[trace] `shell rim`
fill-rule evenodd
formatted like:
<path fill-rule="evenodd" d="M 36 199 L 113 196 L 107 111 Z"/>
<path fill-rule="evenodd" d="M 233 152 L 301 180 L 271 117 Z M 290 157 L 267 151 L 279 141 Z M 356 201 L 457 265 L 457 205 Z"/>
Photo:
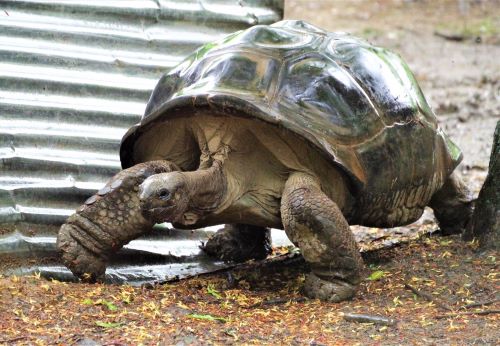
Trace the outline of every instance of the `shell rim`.
<path fill-rule="evenodd" d="M 134 162 L 133 157 L 134 145 L 138 138 L 148 132 L 149 128 L 166 117 L 173 118 L 195 116 L 199 110 L 208 108 L 211 111 L 222 116 L 232 116 L 253 119 L 257 121 L 262 121 L 272 126 L 277 126 L 292 132 L 302 138 L 305 142 L 309 143 L 322 155 L 331 163 L 344 172 L 352 183 L 355 189 L 364 187 L 365 183 L 347 169 L 344 163 L 337 157 L 325 149 L 320 142 L 315 139 L 313 135 L 306 136 L 307 132 L 303 133 L 291 127 L 283 126 L 287 119 L 280 121 L 279 117 L 269 115 L 270 109 L 267 113 L 249 100 L 244 99 L 233 94 L 221 93 L 215 94 L 185 95 L 169 100 L 145 115 L 140 122 L 132 126 L 123 136 L 120 146 L 120 159 L 123 170 L 141 162 Z M 172 112 L 179 112 L 179 115 L 172 115 Z"/>

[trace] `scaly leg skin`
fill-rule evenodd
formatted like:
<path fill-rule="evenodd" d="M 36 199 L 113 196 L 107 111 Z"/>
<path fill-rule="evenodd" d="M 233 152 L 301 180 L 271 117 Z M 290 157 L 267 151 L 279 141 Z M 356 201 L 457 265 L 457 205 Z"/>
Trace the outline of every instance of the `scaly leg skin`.
<path fill-rule="evenodd" d="M 307 296 L 330 302 L 338 302 L 353 297 L 361 280 L 361 271 L 363 267 L 363 262 L 353 235 L 348 224 L 337 205 L 322 192 L 319 183 L 312 177 L 304 173 L 292 173 L 286 182 L 281 204 L 281 213 L 283 225 L 288 236 L 301 250 L 303 257 L 310 266 L 312 271 L 306 279 L 304 290 Z"/>
<path fill-rule="evenodd" d="M 464 231 L 472 216 L 474 200 L 472 194 L 457 173 L 453 172 L 447 179 L 441 189 L 436 192 L 432 197 L 429 206 L 433 209 L 435 217 L 438 221 L 442 234 L 445 235 L 458 234 Z"/>
<path fill-rule="evenodd" d="M 218 231 L 209 239 L 205 245 L 200 248 L 209 255 L 224 261 L 243 262 L 250 259 L 262 260 L 266 258 L 272 251 L 270 231 L 268 228 L 243 224 L 226 225 L 223 229 Z"/>
<path fill-rule="evenodd" d="M 173 171 L 180 169 L 174 164 L 167 161 L 152 161 L 139 164 L 118 173 L 96 194 L 90 197 L 60 228 L 57 240 L 57 248 L 61 254 L 63 263 L 72 271 L 75 276 L 90 282 L 103 279 L 107 262 L 110 256 L 121 248 L 125 244 L 152 229 L 153 223 L 145 219 L 141 213 L 138 194 L 139 185 L 148 177 L 154 174 Z"/>

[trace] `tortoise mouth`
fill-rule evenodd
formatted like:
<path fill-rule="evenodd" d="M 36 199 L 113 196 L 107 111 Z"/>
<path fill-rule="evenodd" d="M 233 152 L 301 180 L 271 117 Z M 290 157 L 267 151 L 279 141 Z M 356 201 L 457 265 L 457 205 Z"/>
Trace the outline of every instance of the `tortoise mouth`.
<path fill-rule="evenodd" d="M 170 205 L 172 206 L 161 207 L 149 208 L 145 205 L 142 209 L 142 215 L 147 219 L 157 223 L 168 222 L 174 222 L 178 217 L 171 211 L 175 211 L 175 205 Z"/>

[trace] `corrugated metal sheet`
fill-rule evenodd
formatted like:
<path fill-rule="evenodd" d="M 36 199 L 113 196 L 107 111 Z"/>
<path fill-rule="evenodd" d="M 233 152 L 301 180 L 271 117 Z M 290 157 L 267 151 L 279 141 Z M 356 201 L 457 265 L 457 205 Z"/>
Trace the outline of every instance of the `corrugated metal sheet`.
<path fill-rule="evenodd" d="M 143 112 L 150 93 L 160 76 L 174 66 L 198 46 L 232 32 L 252 25 L 272 23 L 281 19 L 283 14 L 283 0 L 128 0 L 112 1 L 90 0 L 1 0 L 0 5 L 0 231 L 0 235 L 8 230 L 22 229 L 24 234 L 12 233 L 0 239 L 0 252 L 23 252 L 26 244 L 50 244 L 54 238 L 40 237 L 58 228 L 42 226 L 59 225 L 89 196 L 101 187 L 120 167 L 118 152 L 120 140 L 127 128 L 138 121 Z M 34 230 L 38 238 L 26 238 L 26 230 Z M 32 245 L 28 253 L 35 251 Z"/>
<path fill-rule="evenodd" d="M 1 0 L 0 8 L 0 222 L 61 223 L 83 201 L 119 170 L 118 148 L 121 137 L 127 128 L 138 121 L 143 112 L 150 93 L 159 77 L 197 47 L 231 32 L 256 24 L 273 22 L 281 19 L 283 10 L 282 1 L 193 0 L 173 1 L 153 0 L 111 1 L 89 0 Z"/>

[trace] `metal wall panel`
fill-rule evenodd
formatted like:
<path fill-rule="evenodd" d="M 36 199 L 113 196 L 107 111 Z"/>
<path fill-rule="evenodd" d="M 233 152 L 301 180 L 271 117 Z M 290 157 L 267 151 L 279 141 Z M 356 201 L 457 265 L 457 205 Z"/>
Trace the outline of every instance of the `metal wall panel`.
<path fill-rule="evenodd" d="M 199 46 L 229 33 L 258 24 L 269 24 L 283 17 L 283 0 L 126 0 L 112 1 L 90 0 L 0 0 L 0 263 L 23 263 L 19 258 L 45 258 L 55 255 L 55 234 L 59 225 L 88 197 L 104 185 L 106 181 L 120 169 L 118 151 L 121 138 L 127 129 L 140 119 L 150 94 L 160 76 Z M 165 275 L 181 275 L 220 267 L 220 263 L 207 264 L 199 253 L 198 242 L 206 239 L 207 232 L 181 232 L 170 230 L 151 235 L 146 239 L 133 241 L 123 252 L 126 259 L 129 251 L 136 257 L 146 258 L 147 266 L 132 267 L 123 259 L 112 265 L 108 273 L 113 281 L 133 280 L 137 282 L 161 278 Z M 16 273 L 37 270 L 63 277 L 69 273 L 53 261 L 49 267 L 40 265 L 44 260 L 31 267 L 26 264 L 10 268 Z M 18 257 L 16 261 L 2 261 L 2 257 Z"/>
<path fill-rule="evenodd" d="M 112 1 L 90 0 L 1 0 L 0 8 L 0 223 L 60 224 L 81 203 L 103 185 L 105 181 L 120 169 L 118 150 L 120 140 L 127 128 L 138 121 L 143 112 L 150 93 L 159 77 L 197 47 L 231 32 L 257 24 L 266 24 L 281 20 L 283 12 L 282 0 L 259 1 L 255 0 L 128 0 Z"/>

